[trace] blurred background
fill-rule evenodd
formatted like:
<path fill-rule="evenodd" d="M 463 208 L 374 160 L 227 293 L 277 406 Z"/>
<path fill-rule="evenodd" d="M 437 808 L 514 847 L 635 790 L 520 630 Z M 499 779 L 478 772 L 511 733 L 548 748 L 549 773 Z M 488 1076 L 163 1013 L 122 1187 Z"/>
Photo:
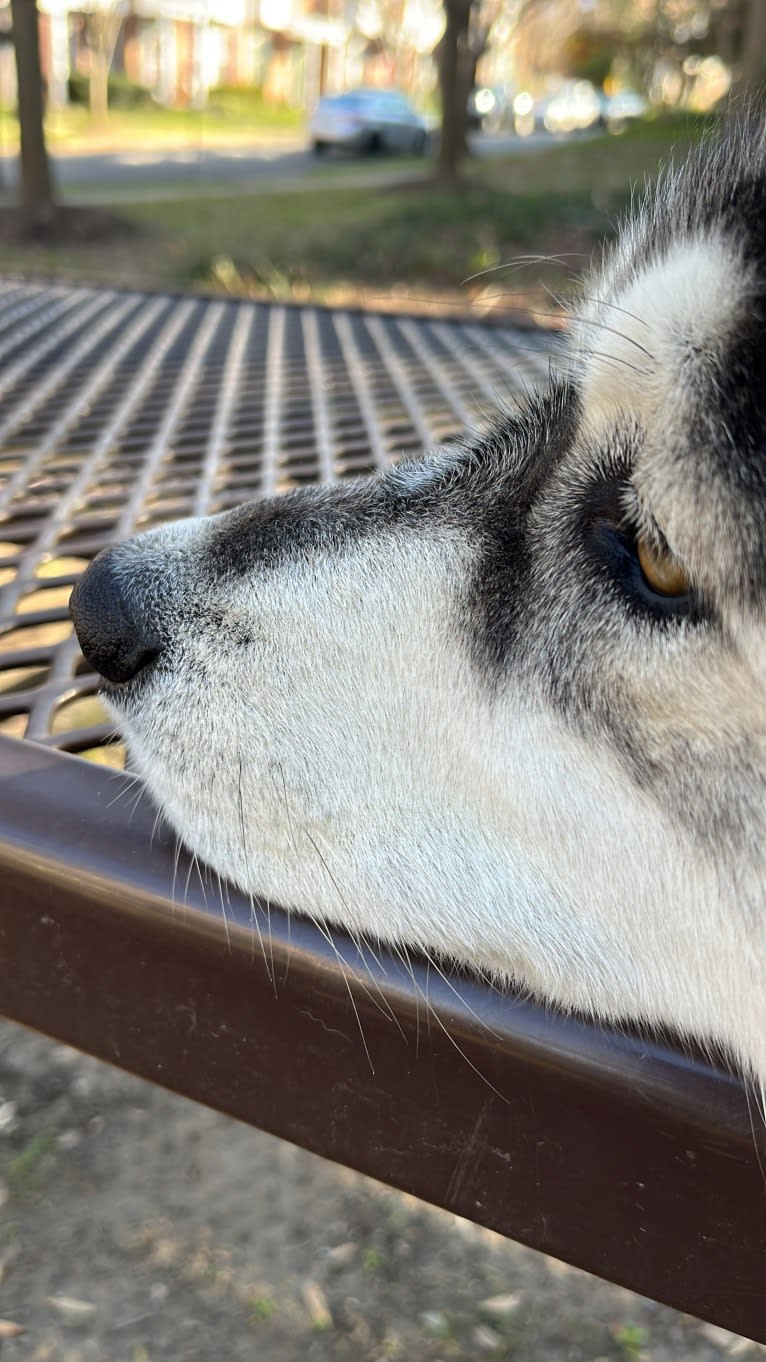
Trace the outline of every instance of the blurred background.
<path fill-rule="evenodd" d="M 540 320 L 555 320 L 559 302 L 546 291 L 564 292 L 629 200 L 631 186 L 654 173 L 660 158 L 693 142 L 721 102 L 759 83 L 766 53 L 766 6 L 762 0 L 37 0 L 3 0 L 0 11 L 0 236 L 6 269 L 68 278 L 298 300 L 350 301 L 488 310 L 534 309 Z M 536 272 L 481 274 L 528 253 L 562 257 L 543 270 L 543 289 Z"/>

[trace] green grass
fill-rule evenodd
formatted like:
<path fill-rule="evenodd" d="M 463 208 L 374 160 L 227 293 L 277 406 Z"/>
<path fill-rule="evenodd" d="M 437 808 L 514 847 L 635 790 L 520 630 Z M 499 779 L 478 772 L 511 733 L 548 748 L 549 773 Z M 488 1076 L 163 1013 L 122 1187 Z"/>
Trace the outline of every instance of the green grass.
<path fill-rule="evenodd" d="M 45 1129 L 34 1136 L 8 1163 L 5 1170 L 6 1179 L 12 1195 L 20 1200 L 35 1198 L 41 1192 L 45 1177 L 47 1163 L 54 1139 L 54 1130 Z"/>
<path fill-rule="evenodd" d="M 626 1362 L 636 1362 L 646 1347 L 648 1340 L 648 1334 L 646 1329 L 630 1321 L 628 1321 L 613 1328 L 613 1337 L 616 1344 Z"/>
<path fill-rule="evenodd" d="M 115 211 L 139 228 L 136 238 L 78 247 L 9 248 L 4 252 L 5 268 L 138 286 L 209 289 L 227 293 L 284 298 L 332 300 L 344 289 L 370 300 L 393 289 L 407 291 L 411 299 L 448 296 L 454 302 L 489 293 L 523 294 L 535 269 L 519 275 L 500 270 L 462 288 L 467 277 L 502 265 L 525 253 L 565 253 L 570 258 L 544 275 L 553 287 L 566 289 L 570 270 L 585 264 L 598 240 L 609 233 L 630 199 L 632 187 L 653 176 L 672 145 L 682 154 L 704 125 L 673 120 L 631 129 L 621 137 L 604 136 L 588 141 L 570 140 L 547 149 L 469 163 L 464 184 L 453 190 L 429 181 L 427 162 L 421 180 L 372 188 L 354 185 L 351 172 L 341 185 L 310 181 L 312 188 L 209 197 L 115 205 Z M 396 161 L 385 162 L 386 174 L 396 173 Z M 369 161 L 359 165 L 368 174 Z"/>
<path fill-rule="evenodd" d="M 262 286 L 279 292 L 321 289 L 323 283 L 341 280 L 384 287 L 391 282 L 416 281 L 424 285 L 458 286 L 467 275 L 536 242 L 549 219 L 570 220 L 582 215 L 596 221 L 587 201 L 547 196 L 532 197 L 499 192 L 490 187 L 478 186 L 464 192 L 395 190 L 362 191 L 353 189 L 279 195 L 248 201 L 196 205 L 194 225 L 176 205 L 158 205 L 139 214 L 184 244 L 188 280 L 231 287 L 216 261 L 229 260 L 235 269 L 227 272 L 235 287 Z M 218 244 L 214 255 L 208 250 L 211 239 Z"/>
<path fill-rule="evenodd" d="M 46 137 L 51 150 L 57 152 L 69 150 L 87 151 L 91 142 L 93 150 L 103 150 L 107 145 L 143 147 L 150 145 L 212 145 L 223 142 L 250 141 L 261 135 L 298 134 L 305 126 L 306 116 L 304 111 L 247 95 L 238 97 L 231 91 L 213 97 L 207 106 L 200 110 L 166 108 L 160 105 L 134 108 L 111 108 L 104 128 L 94 128 L 88 108 L 76 105 L 50 111 L 46 119 Z M 19 127 L 15 111 L 0 107 L 0 147 L 9 151 L 18 145 Z"/>
<path fill-rule="evenodd" d="M 274 1315 L 276 1308 L 276 1304 L 272 1297 L 261 1295 L 255 1295 L 250 1299 L 251 1317 L 254 1321 L 268 1321 Z"/>
<path fill-rule="evenodd" d="M 385 1264 L 385 1259 L 383 1254 L 378 1248 L 371 1246 L 362 1249 L 361 1259 L 363 1270 L 368 1275 L 375 1276 L 381 1272 Z"/>

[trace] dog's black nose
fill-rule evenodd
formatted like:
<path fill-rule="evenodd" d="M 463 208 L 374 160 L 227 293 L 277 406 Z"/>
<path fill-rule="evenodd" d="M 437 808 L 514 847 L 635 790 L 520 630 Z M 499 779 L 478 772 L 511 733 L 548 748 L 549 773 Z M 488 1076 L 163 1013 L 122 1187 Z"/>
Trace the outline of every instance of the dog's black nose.
<path fill-rule="evenodd" d="M 145 616 L 138 597 L 117 567 L 119 549 L 109 549 L 99 554 L 90 565 L 74 588 L 70 600 L 70 611 L 83 654 L 94 670 L 110 682 L 125 682 L 131 680 L 159 655 L 161 646 L 157 633 Z"/>

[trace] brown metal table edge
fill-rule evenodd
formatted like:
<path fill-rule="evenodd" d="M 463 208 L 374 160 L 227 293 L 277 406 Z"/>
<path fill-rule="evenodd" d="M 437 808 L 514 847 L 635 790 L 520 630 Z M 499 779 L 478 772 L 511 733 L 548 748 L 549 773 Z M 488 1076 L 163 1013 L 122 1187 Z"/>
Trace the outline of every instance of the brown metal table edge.
<path fill-rule="evenodd" d="M 0 1013 L 164 1086 L 627 1287 L 766 1343 L 766 1138 L 739 1081 L 688 1053 L 559 1015 L 415 960 L 409 970 L 393 953 L 359 948 L 340 931 L 325 935 L 308 922 L 258 905 L 201 877 L 166 835 L 152 835 L 154 811 L 145 800 L 129 819 L 124 776 L 31 743 L 0 738 Z"/>

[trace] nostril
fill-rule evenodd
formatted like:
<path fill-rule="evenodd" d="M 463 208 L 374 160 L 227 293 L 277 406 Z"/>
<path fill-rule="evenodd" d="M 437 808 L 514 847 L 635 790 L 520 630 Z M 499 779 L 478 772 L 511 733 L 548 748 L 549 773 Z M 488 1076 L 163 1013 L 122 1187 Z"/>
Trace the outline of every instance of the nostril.
<path fill-rule="evenodd" d="M 121 683 L 131 680 L 155 661 L 160 654 L 161 650 L 158 646 L 151 646 L 125 650 L 103 661 L 101 666 L 97 668 L 103 678 L 114 683 Z"/>
<path fill-rule="evenodd" d="M 82 651 L 89 664 L 108 681 L 122 683 L 133 679 L 160 655 L 161 645 L 158 633 L 146 618 L 137 593 L 129 590 L 118 567 L 117 549 L 110 549 L 97 556 L 76 585 L 70 599 L 70 612 Z"/>

